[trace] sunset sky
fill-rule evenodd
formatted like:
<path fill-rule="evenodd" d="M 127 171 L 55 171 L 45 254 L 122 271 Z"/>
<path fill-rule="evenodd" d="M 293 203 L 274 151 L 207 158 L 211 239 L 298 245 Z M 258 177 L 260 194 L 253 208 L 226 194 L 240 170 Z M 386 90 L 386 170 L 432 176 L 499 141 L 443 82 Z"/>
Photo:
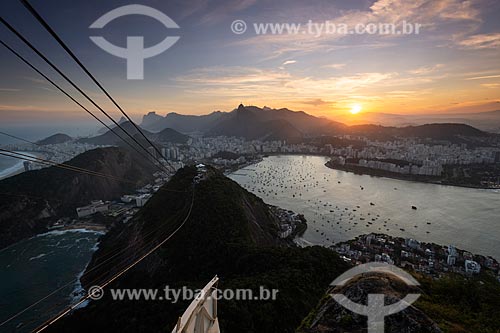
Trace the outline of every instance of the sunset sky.
<path fill-rule="evenodd" d="M 155 1 L 78 1 L 32 0 L 32 4 L 60 35 L 128 112 L 137 118 L 153 109 L 161 115 L 171 112 L 190 114 L 205 114 L 215 110 L 230 111 L 241 102 L 245 104 L 306 111 L 315 115 L 335 118 L 352 110 L 405 114 L 420 113 L 456 113 L 500 110 L 500 2 L 496 0 L 463 1 L 455 0 L 349 0 L 342 1 L 310 0 L 241 0 L 221 1 L 199 0 Z M 43 120 L 66 121 L 90 119 L 87 115 L 1 46 L 0 117 L 2 123 Z M 252 23 L 280 23 L 305 24 L 310 20 L 320 23 L 327 21 L 346 24 L 351 27 L 359 23 L 399 23 L 403 21 L 422 24 L 419 35 L 354 35 L 324 34 L 318 37 L 305 33 L 274 35 L 256 35 Z M 0 5 L 1 15 L 58 64 L 110 110 L 114 110 L 76 66 L 17 0 L 3 0 Z M 160 55 L 144 61 L 144 80 L 126 80 L 126 60 L 112 56 L 95 45 L 88 36 L 101 34 L 113 44 L 125 46 L 127 36 L 144 36 L 147 47 L 156 44 L 168 35 L 181 37 L 175 45 Z M 88 28 L 96 19 L 110 10 L 131 3 L 147 5 L 162 11 L 179 25 L 181 29 L 167 29 L 155 19 L 136 15 L 117 19 L 98 32 Z M 2 26 L 0 30 L 1 39 L 7 42 L 59 82 L 64 82 Z M 231 23 L 239 18 L 249 26 L 244 34 L 236 34 L 231 31 Z"/>

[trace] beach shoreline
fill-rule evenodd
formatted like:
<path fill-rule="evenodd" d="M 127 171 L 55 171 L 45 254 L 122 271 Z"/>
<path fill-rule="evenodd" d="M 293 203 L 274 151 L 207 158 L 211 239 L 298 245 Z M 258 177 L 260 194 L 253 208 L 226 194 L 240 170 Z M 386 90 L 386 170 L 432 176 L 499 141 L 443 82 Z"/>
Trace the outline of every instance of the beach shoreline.
<path fill-rule="evenodd" d="M 19 174 L 24 172 L 24 163 L 23 165 L 24 160 L 19 160 L 17 163 L 12 166 L 0 171 L 0 180 L 2 180 Z M 41 153 L 37 152 L 25 151 L 14 151 L 17 153 L 21 153 L 36 158 L 42 158 L 44 157 Z"/>

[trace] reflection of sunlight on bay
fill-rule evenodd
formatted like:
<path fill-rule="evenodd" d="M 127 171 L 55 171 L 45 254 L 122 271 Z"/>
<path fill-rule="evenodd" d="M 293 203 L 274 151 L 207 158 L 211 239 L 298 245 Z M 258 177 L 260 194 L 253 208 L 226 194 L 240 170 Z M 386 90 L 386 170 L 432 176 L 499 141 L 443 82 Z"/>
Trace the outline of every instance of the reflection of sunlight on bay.
<path fill-rule="evenodd" d="M 328 159 L 324 157 L 314 156 L 290 156 L 272 156 L 259 163 L 237 171 L 230 177 L 261 198 L 267 203 L 304 214 L 308 222 L 308 228 L 303 237 L 306 241 L 316 244 L 331 245 L 335 242 L 349 240 L 359 235 L 374 232 L 438 243 L 443 245 L 452 244 L 459 248 L 500 258 L 500 251 L 495 244 L 500 237 L 500 231 L 494 224 L 495 216 L 500 216 L 500 207 L 496 203 L 499 194 L 489 191 L 405 181 L 387 178 L 374 177 L 333 170 L 324 165 Z M 419 210 L 410 209 L 414 204 Z"/>

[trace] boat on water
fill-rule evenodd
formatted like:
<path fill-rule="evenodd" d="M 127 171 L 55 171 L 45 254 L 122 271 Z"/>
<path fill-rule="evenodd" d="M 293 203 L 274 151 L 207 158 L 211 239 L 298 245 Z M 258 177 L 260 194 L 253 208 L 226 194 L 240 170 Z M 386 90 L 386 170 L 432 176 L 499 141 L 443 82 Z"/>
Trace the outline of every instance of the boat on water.
<path fill-rule="evenodd" d="M 411 207 L 413 210 L 417 210 L 417 207 L 412 205 Z"/>

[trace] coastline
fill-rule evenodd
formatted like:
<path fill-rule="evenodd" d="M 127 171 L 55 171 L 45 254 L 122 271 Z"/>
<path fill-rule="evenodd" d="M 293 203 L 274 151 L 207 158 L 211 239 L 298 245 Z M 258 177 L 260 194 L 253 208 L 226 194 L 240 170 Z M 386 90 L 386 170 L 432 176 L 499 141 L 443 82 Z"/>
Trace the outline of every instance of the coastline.
<path fill-rule="evenodd" d="M 469 241 L 461 241 L 456 245 L 473 253 L 481 254 L 487 256 L 489 255 L 495 257 L 499 258 L 499 255 L 494 243 L 487 246 L 476 246 Z M 428 221 L 432 221 L 433 217 L 428 216 L 424 218 L 422 216 L 421 220 L 415 221 L 415 225 L 419 225 L 418 229 L 414 229 L 413 224 L 403 227 L 410 233 L 405 237 L 411 237 L 417 239 L 424 240 L 429 242 L 429 235 L 425 235 L 425 228 L 419 228 L 421 227 L 420 223 L 425 227 L 424 222 Z M 285 200 L 283 196 L 281 196 L 280 199 L 267 201 L 269 200 L 264 199 L 265 202 L 282 207 L 286 207 L 300 213 L 304 213 L 308 220 L 308 230 L 313 226 L 311 222 L 316 217 L 309 211 L 309 216 L 305 213 L 309 209 L 305 207 L 298 209 L 294 206 L 287 207 L 286 205 L 283 205 L 283 200 Z M 442 185 L 440 186 L 433 186 L 425 187 L 427 193 L 428 191 L 436 193 L 440 187 L 444 193 L 448 193 L 448 191 L 452 191 L 452 193 L 457 193 L 457 198 L 458 202 L 462 201 L 459 190 L 466 187 L 460 186 L 446 186 L 445 184 L 441 184 L 437 183 L 432 185 Z M 482 197 L 486 196 L 490 200 L 496 200 L 497 195 L 500 191 L 498 189 L 490 190 L 485 191 L 481 189 L 477 190 L 471 189 L 464 193 L 467 197 L 471 196 L 472 197 L 477 196 Z M 233 174 L 235 178 L 234 180 L 241 184 L 251 183 L 250 178 L 242 177 L 240 176 L 246 176 L 249 174 L 254 174 L 251 167 L 248 167 L 249 171 L 236 171 L 229 175 L 231 179 Z M 446 236 L 447 232 L 443 233 L 442 227 L 437 229 L 438 237 L 434 233 L 431 238 L 432 242 L 437 244 L 441 244 L 454 243 L 453 238 L 450 240 L 445 240 L 451 238 Z M 346 224 L 345 227 L 346 228 L 352 227 L 354 231 L 348 232 L 335 241 L 346 241 L 355 237 L 364 234 L 369 230 L 364 231 L 360 229 L 358 233 L 355 232 L 357 227 L 353 226 L 350 226 Z M 320 171 L 322 167 L 324 169 L 320 172 L 335 174 L 327 170 L 324 164 L 328 160 L 324 154 L 321 155 L 317 154 L 316 157 L 316 162 Z M 387 182 L 392 178 L 379 176 L 370 180 L 368 176 L 365 180 L 361 179 L 354 183 L 360 185 L 366 184 L 366 181 L 373 182 Z M 390 181 L 384 189 L 390 190 L 389 197 L 391 200 L 395 199 L 391 197 L 399 197 L 391 193 L 398 193 L 397 191 L 393 192 L 392 189 L 395 187 L 401 189 L 406 186 L 405 183 L 398 184 L 396 183 L 391 184 Z M 388 223 L 392 225 L 388 227 L 392 231 L 387 234 L 394 236 L 402 236 L 406 234 L 399 232 L 400 226 L 395 227 L 392 221 Z M 281 156 L 287 156 L 293 157 L 298 155 L 306 157 L 309 154 L 271 154 L 263 157 L 269 157 L 270 159 L 277 158 Z M 313 233 L 308 239 L 308 241 L 316 245 L 324 245 L 320 240 L 315 241 L 312 239 L 318 238 L 322 238 L 319 236 L 315 237 Z M 456 223 L 451 223 L 450 221 L 455 218 L 444 217 L 447 222 L 443 225 L 454 225 L 461 222 L 462 218 L 461 214 Z M 414 181 L 411 180 L 408 182 L 408 186 L 413 186 L 416 188 L 424 182 Z M 354 177 L 355 174 L 357 178 L 358 176 L 354 172 L 350 172 L 350 176 L 346 172 L 345 176 L 339 175 L 334 177 Z M 327 233 L 325 226 L 321 226 L 321 221 L 319 220 L 318 228 Z M 426 205 L 424 204 L 421 205 L 417 203 L 419 213 L 423 210 L 419 209 Z M 491 227 L 491 223 L 487 222 L 489 223 L 484 223 L 487 228 Z M 461 235 L 459 232 L 456 237 L 457 241 L 460 239 Z M 370 202 L 370 200 L 374 202 L 374 198 L 368 198 L 366 202 Z M 478 238 L 476 233 L 473 233 L 473 236 L 477 238 L 479 242 L 480 242 L 480 238 Z M 255 192 L 253 192 L 263 198 L 262 194 Z M 409 214 L 413 216 L 412 213 L 404 214 L 405 216 Z M 464 212 L 466 216 L 470 215 L 466 212 Z M 406 219 L 404 223 L 409 223 Z M 491 241 L 491 236 L 487 238 Z M 486 221 L 491 221 L 491 217 L 489 220 L 483 220 Z M 370 231 L 375 231 L 374 229 L 370 229 Z M 471 216 L 471 220 L 475 217 Z M 325 213 L 328 214 L 328 209 Z M 399 223 L 398 220 L 394 222 Z M 359 220 L 356 224 L 360 223 Z M 419 186 L 425 186 L 424 184 Z M 348 205 L 345 202 L 344 205 Z M 343 229 L 344 227 L 340 228 Z M 350 236 L 346 237 L 343 236 Z"/>
<path fill-rule="evenodd" d="M 62 228 L 49 230 L 45 232 L 35 235 L 32 237 L 25 239 L 19 241 L 11 245 L 9 245 L 9 247 L 13 245 L 17 244 L 22 241 L 27 240 L 34 238 L 41 237 L 49 235 L 61 235 L 67 233 L 92 233 L 102 235 L 106 234 L 105 233 L 105 232 L 101 230 L 95 230 L 79 227 L 81 228 L 74 228 L 64 229 Z"/>
<path fill-rule="evenodd" d="M 373 172 L 362 172 L 348 167 L 346 168 L 339 165 L 330 163 L 330 161 L 326 161 L 325 166 L 331 169 L 343 171 L 361 175 L 368 175 L 374 177 L 393 179 L 415 182 L 432 184 L 436 185 L 485 190 L 500 190 L 499 188 L 492 188 L 469 186 L 443 183 L 434 179 L 419 179 L 411 176 L 407 177 L 397 174 L 391 174 L 381 170 L 376 170 L 360 167 L 361 168 L 371 171 L 380 171 L 380 173 Z M 53 233 L 78 232 L 89 232 L 105 234 L 109 231 L 105 226 L 96 224 L 82 223 L 78 223 L 70 225 L 65 225 L 54 228 L 50 228 L 43 232 L 37 234 L 31 237 L 38 237 Z M 236 173 L 240 170 L 259 163 L 263 161 L 266 157 L 273 156 L 295 156 L 299 155 L 304 156 L 319 156 L 329 158 L 330 156 L 323 154 L 301 153 L 271 153 L 267 154 L 262 154 L 260 158 L 249 161 L 240 165 L 236 165 L 224 172 L 228 176 Z M 18 242 L 0 249 L 2 251 L 18 243 Z M 33 152 L 22 152 L 26 154 L 35 155 Z M 25 239 L 21 239 L 19 242 L 23 241 Z"/>
<path fill-rule="evenodd" d="M 93 253 L 98 249 L 103 232 L 84 229 L 75 229 L 71 230 L 52 230 L 23 240 L 1 250 L 3 269 L 5 266 L 4 289 L 7 303 L 20 308 L 24 308 L 37 301 L 43 296 L 50 294 L 56 289 L 57 293 L 40 303 L 38 309 L 50 309 L 45 313 L 26 313 L 16 321 L 5 326 L 6 331 L 29 331 L 63 309 L 74 304 L 85 292 L 80 283 L 80 278 L 85 271 L 91 261 Z M 24 277 L 27 272 L 32 276 L 38 276 L 33 274 L 44 274 L 50 269 L 50 279 L 42 279 L 42 284 L 35 279 Z M 39 289 L 39 296 L 31 293 Z M 20 322 L 24 323 L 22 327 L 16 327 Z M 14 309 L 9 310 L 5 308 L 4 314 Z"/>
<path fill-rule="evenodd" d="M 354 173 L 360 175 L 367 175 L 375 177 L 394 179 L 406 181 L 410 181 L 431 184 L 445 186 L 449 186 L 474 189 L 487 190 L 500 190 L 500 187 L 490 187 L 462 184 L 443 182 L 440 177 L 434 176 L 425 176 L 405 175 L 374 169 L 358 166 L 347 167 L 331 163 L 328 160 L 325 164 L 325 166 L 331 169 Z M 321 156 L 327 158 L 331 158 L 331 156 L 319 153 L 295 153 L 292 152 L 288 153 L 270 153 L 262 154 L 262 159 L 236 166 L 232 169 L 228 170 L 227 174 L 235 173 L 241 169 L 260 162 L 265 158 L 271 156 L 295 156 L 299 155 L 306 156 Z"/>
<path fill-rule="evenodd" d="M 0 172 L 0 180 L 2 180 L 19 174 L 24 172 L 24 163 L 23 165 L 24 160 L 19 160 L 16 164 L 12 166 L 1 171 Z M 16 151 L 16 153 L 21 153 L 26 155 L 30 155 L 32 157 L 40 158 L 44 158 L 44 154 L 27 151 Z"/>
<path fill-rule="evenodd" d="M 106 226 L 102 225 L 95 224 L 81 223 L 76 223 L 78 224 L 69 225 L 58 228 L 51 229 L 51 231 L 71 231 L 92 232 L 97 232 L 97 233 L 101 232 L 105 234 L 108 230 Z"/>
<path fill-rule="evenodd" d="M 325 166 L 331 169 L 354 173 L 360 175 L 368 175 L 374 177 L 386 178 L 424 183 L 445 186 L 451 186 L 465 188 L 485 190 L 499 190 L 500 188 L 494 187 L 477 186 L 472 184 L 460 184 L 445 182 L 442 181 L 440 177 L 436 176 L 426 176 L 410 175 L 406 175 L 390 172 L 383 170 L 374 169 L 360 166 L 341 165 L 333 163 L 329 161 L 325 163 Z"/>

